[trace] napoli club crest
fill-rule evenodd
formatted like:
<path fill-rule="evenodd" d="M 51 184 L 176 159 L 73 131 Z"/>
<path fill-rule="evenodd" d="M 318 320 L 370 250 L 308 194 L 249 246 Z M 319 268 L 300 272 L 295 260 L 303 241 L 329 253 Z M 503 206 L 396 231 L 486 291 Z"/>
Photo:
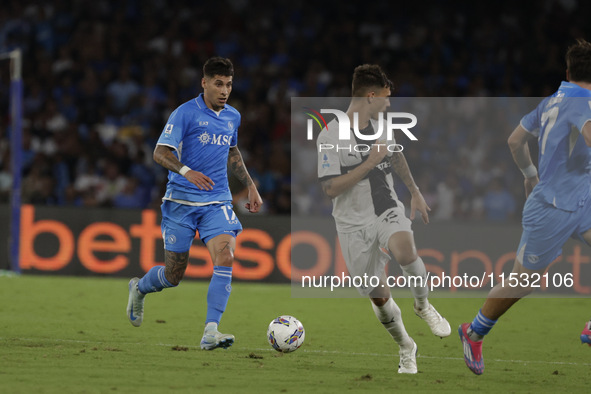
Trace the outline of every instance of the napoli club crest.
<path fill-rule="evenodd" d="M 232 131 L 234 127 L 233 123 L 232 121 L 228 121 L 228 129 Z"/>

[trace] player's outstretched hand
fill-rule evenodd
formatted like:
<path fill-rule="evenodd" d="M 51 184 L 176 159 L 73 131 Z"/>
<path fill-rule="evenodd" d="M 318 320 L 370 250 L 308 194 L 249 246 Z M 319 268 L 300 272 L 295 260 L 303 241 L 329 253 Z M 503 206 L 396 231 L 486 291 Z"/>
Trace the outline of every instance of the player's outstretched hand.
<path fill-rule="evenodd" d="M 248 189 L 248 198 L 249 202 L 245 204 L 245 208 L 248 209 L 249 212 L 254 213 L 258 213 L 260 210 L 263 203 L 262 199 L 255 185 L 253 183 Z"/>
<path fill-rule="evenodd" d="M 422 219 L 425 224 L 429 224 L 429 218 L 428 211 L 431 211 L 420 191 L 418 189 L 412 193 L 411 202 L 411 207 L 410 220 L 414 220 L 415 216 L 415 212 L 418 210 L 421 214 Z"/>
<path fill-rule="evenodd" d="M 197 186 L 201 190 L 213 190 L 213 186 L 216 184 L 209 177 L 198 171 L 190 170 L 185 174 L 185 178 L 190 182 Z"/>
<path fill-rule="evenodd" d="M 537 176 L 529 178 L 525 178 L 524 183 L 525 191 L 525 195 L 527 199 L 528 195 L 532 192 L 534 187 L 539 183 L 539 179 L 538 176 Z"/>

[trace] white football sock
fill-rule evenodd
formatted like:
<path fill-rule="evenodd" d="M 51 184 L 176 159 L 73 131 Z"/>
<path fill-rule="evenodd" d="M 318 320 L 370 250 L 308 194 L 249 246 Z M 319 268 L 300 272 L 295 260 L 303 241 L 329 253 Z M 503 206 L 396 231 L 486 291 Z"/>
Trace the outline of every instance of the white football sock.
<path fill-rule="evenodd" d="M 429 290 L 426 281 L 426 271 L 424 263 L 420 256 L 416 260 L 409 264 L 401 267 L 404 275 L 407 279 L 407 283 L 415 300 L 417 308 L 423 309 L 429 306 L 428 298 Z M 422 287 L 420 279 L 408 279 L 409 276 L 422 278 Z"/>
<path fill-rule="evenodd" d="M 387 302 L 382 306 L 376 306 L 373 302 L 371 303 L 375 314 L 379 321 L 383 324 L 384 328 L 388 331 L 398 345 L 402 347 L 412 346 L 412 342 L 405 329 L 402 319 L 400 309 L 393 299 L 389 298 Z"/>

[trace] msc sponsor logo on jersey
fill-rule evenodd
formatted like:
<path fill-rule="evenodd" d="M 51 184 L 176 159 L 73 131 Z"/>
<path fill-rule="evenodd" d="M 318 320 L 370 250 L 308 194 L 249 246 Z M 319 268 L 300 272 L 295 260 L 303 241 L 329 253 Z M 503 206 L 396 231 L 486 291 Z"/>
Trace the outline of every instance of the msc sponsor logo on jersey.
<path fill-rule="evenodd" d="M 219 146 L 225 145 L 229 145 L 231 141 L 231 136 L 229 135 L 215 134 L 210 134 L 206 131 L 204 131 L 199 137 L 199 141 L 204 145 L 208 144 L 221 145 Z"/>

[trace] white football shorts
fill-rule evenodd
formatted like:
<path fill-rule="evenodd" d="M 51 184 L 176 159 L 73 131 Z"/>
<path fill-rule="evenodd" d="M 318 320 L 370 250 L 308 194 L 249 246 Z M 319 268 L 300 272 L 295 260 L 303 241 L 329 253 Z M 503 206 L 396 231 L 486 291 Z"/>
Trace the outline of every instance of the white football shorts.
<path fill-rule="evenodd" d="M 360 277 L 364 277 L 364 275 L 377 277 L 385 279 L 385 267 L 390 260 L 390 256 L 388 252 L 388 241 L 391 235 L 397 232 L 402 231 L 412 232 L 411 227 L 412 222 L 405 215 L 404 205 L 397 200 L 397 207 L 389 209 L 377 218 L 373 224 L 357 231 L 344 233 L 339 232 L 338 236 L 342 252 L 349 274 L 352 278 L 356 276 Z M 361 295 L 366 296 L 370 294 L 375 287 L 357 287 Z M 369 279 L 365 282 L 370 283 Z"/>

